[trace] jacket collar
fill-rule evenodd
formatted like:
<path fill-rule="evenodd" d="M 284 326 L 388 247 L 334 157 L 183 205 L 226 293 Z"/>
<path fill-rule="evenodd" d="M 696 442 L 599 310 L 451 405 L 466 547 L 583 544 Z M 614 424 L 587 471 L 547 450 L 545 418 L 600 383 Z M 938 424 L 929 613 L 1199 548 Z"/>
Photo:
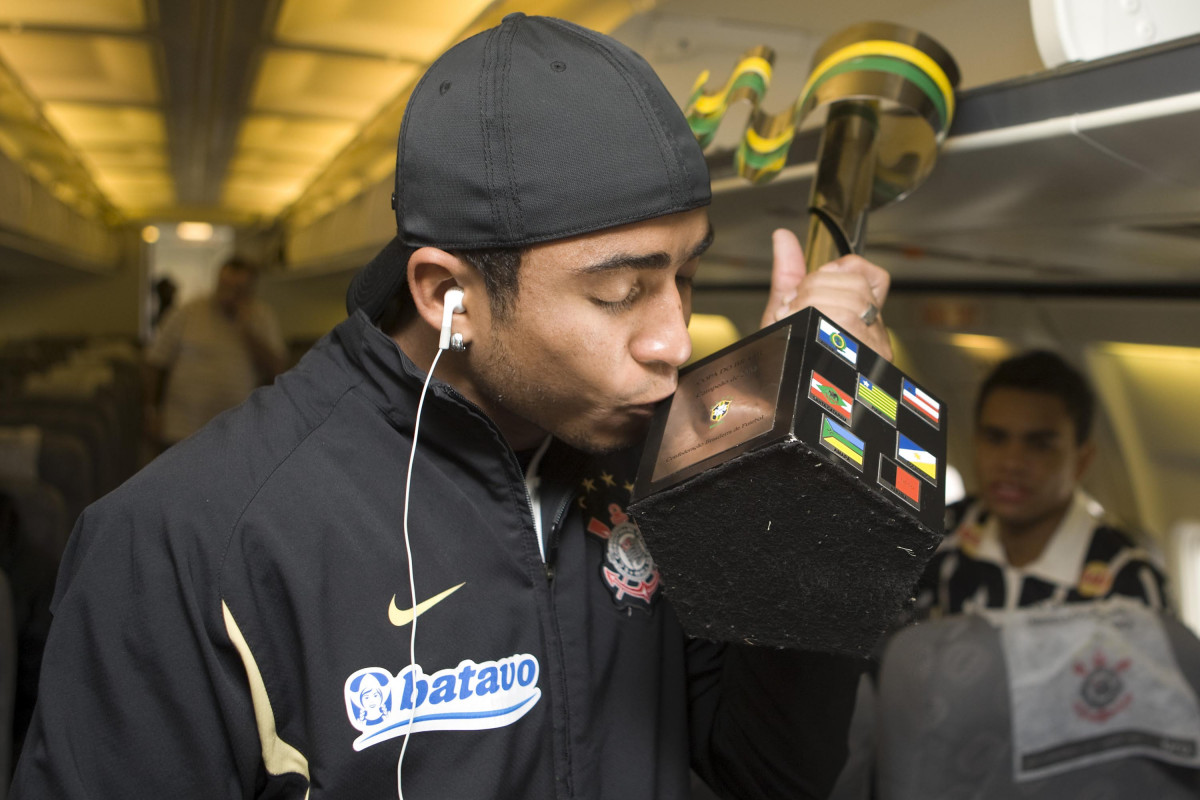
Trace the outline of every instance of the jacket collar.
<path fill-rule="evenodd" d="M 411 425 L 416 412 L 416 403 L 427 376 L 426 372 L 415 364 L 400 348 L 396 342 L 372 323 L 362 310 L 358 310 L 333 330 L 350 360 L 358 367 L 365 379 L 361 387 L 372 402 L 397 424 Z M 484 419 L 488 419 L 484 413 L 436 375 L 430 383 L 429 393 L 434 397 L 461 407 Z"/>
<path fill-rule="evenodd" d="M 362 377 L 357 389 L 399 430 L 412 431 L 419 397 L 427 375 L 403 352 L 395 341 L 371 322 L 361 309 L 334 328 L 333 335 Z M 454 449 L 464 461 L 475 461 L 473 468 L 484 471 L 499 458 L 523 484 L 524 475 L 507 441 L 492 420 L 477 406 L 435 375 L 430 384 L 420 428 L 421 441 Z M 585 458 L 583 454 L 555 439 L 542 460 L 541 475 L 572 474 Z"/>

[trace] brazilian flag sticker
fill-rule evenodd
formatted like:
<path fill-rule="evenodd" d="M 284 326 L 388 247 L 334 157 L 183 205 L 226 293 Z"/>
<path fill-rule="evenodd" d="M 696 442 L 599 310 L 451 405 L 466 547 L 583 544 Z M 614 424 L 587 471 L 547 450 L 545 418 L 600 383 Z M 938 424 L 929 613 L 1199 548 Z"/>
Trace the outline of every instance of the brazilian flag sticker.
<path fill-rule="evenodd" d="M 820 317 L 817 336 L 817 341 L 838 355 L 853 366 L 857 366 L 858 346 L 856 342 L 843 333 L 835 326 L 824 319 Z"/>

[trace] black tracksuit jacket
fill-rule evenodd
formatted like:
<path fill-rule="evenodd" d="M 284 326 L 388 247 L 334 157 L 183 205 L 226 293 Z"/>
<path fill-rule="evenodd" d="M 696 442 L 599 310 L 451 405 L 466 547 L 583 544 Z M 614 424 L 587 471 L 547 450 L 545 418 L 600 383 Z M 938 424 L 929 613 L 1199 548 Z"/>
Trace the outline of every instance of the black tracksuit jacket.
<path fill-rule="evenodd" d="M 412 481 L 410 528 L 417 601 L 455 589 L 418 614 L 415 673 L 409 665 L 409 582 L 402 526 L 405 476 L 422 373 L 360 313 L 337 327 L 291 371 L 169 452 L 81 515 L 60 572 L 37 712 L 14 783 L 16 798 L 395 798 L 403 719 L 418 719 L 403 761 L 403 795 L 410 800 L 465 798 L 688 798 L 690 764 L 726 797 L 823 797 L 840 770 L 857 677 L 852 663 L 824 656 L 720 645 L 686 639 L 624 516 L 636 453 L 594 460 L 555 443 L 541 465 L 548 547 L 542 561 L 521 466 L 493 423 L 446 384 L 434 380 L 426 401 Z"/>

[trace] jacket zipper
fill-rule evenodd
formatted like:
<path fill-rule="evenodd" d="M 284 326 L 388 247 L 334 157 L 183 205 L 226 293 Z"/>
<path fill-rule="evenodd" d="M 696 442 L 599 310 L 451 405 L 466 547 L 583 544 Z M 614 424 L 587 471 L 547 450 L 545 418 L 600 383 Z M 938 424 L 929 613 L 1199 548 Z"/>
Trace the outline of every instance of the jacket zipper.
<path fill-rule="evenodd" d="M 559 690 L 566 720 L 562 745 L 566 768 L 565 780 L 567 796 L 574 797 L 570 742 L 570 717 L 567 709 L 568 695 L 566 684 L 566 658 L 562 647 L 553 582 L 555 575 L 555 556 L 563 520 L 575 493 L 568 490 L 556 511 L 546 538 L 544 553 L 543 567 L 546 577 L 552 629 L 554 639 L 552 646 L 558 647 L 561 669 L 558 678 Z M 525 493 L 531 521 L 535 512 L 531 495 L 526 482 L 522 481 L 525 487 Z M 533 533 L 537 536 L 537 525 L 533 524 Z"/>
<path fill-rule="evenodd" d="M 550 585 L 547 587 L 552 640 L 546 644 L 558 649 L 559 673 L 557 680 L 566 723 L 564 727 L 564 739 L 560 744 L 565 764 L 565 781 L 567 797 L 575 797 L 571 761 L 569 714 L 567 710 L 566 671 L 566 660 L 563 651 L 553 589 Z M 445 390 L 452 398 L 474 412 L 494 431 L 499 441 L 505 442 L 510 462 L 516 466 L 523 487 L 533 536 L 537 537 L 537 527 L 533 520 L 534 512 L 532 498 L 524 478 L 524 473 L 514 453 L 495 424 L 478 406 L 466 398 L 449 384 L 445 384 Z M 557 546 L 559 525 L 574 493 L 568 492 L 556 515 L 552 535 Z M 546 558 L 543 562 L 548 584 L 553 584 L 553 571 L 550 546 L 547 541 Z"/>
<path fill-rule="evenodd" d="M 574 498 L 574 492 L 567 492 L 560 504 L 552 521 L 546 543 L 546 558 L 545 563 L 547 580 L 552 582 L 555 574 L 555 557 L 561 534 L 561 528 L 566 512 Z"/>

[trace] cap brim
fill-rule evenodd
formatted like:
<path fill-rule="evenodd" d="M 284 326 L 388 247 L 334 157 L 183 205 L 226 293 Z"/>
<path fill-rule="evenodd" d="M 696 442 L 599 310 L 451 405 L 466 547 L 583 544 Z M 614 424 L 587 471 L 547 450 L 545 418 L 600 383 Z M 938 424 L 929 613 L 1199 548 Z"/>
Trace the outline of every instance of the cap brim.
<path fill-rule="evenodd" d="M 348 316 L 361 308 L 372 321 L 377 321 L 383 313 L 391 300 L 407 284 L 407 266 L 409 259 L 416 248 L 403 243 L 398 236 L 392 238 L 377 255 L 355 275 L 347 292 L 346 305 Z"/>

